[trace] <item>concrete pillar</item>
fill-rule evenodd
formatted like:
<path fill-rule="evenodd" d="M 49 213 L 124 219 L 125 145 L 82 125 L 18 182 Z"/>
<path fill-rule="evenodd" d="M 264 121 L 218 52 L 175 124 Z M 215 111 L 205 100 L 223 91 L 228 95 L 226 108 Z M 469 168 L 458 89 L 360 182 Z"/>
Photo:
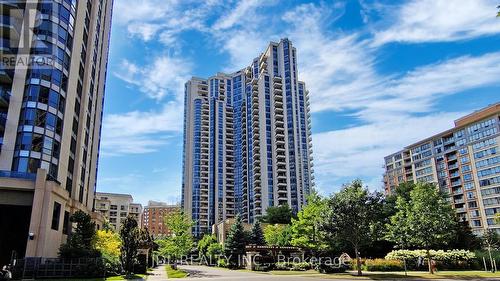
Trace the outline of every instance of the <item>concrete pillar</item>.
<path fill-rule="evenodd" d="M 259 252 L 253 251 L 250 251 L 246 252 L 246 269 L 250 270 L 254 270 L 255 268 L 255 264 L 254 262 L 255 256 L 259 254 Z"/>
<path fill-rule="evenodd" d="M 50 200 L 50 191 L 46 191 L 46 171 L 43 169 L 38 169 L 35 184 L 35 189 L 33 199 L 32 211 L 30 221 L 29 232 L 34 234 L 33 241 L 28 237 L 25 257 L 35 257 L 42 256 L 43 248 L 46 236 L 46 228 L 49 227 L 47 219 L 50 207 L 47 201 Z"/>

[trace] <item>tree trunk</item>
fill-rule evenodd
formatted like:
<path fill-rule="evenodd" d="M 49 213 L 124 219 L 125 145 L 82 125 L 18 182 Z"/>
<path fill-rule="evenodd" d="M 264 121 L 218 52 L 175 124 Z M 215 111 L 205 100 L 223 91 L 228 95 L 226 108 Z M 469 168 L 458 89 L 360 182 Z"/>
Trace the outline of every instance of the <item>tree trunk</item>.
<path fill-rule="evenodd" d="M 361 259 L 359 254 L 358 247 L 356 246 L 354 247 L 355 251 L 356 258 L 357 270 L 357 274 L 358 276 L 362 276 L 361 265 Z"/>
<path fill-rule="evenodd" d="M 428 262 L 429 272 L 430 274 L 434 274 L 434 272 L 431 260 L 430 250 L 428 249 L 426 249 L 427 256 Z"/>
<path fill-rule="evenodd" d="M 495 272 L 494 263 L 493 265 L 493 260 L 491 252 L 491 247 L 492 246 L 488 245 L 488 250 L 491 266 L 491 272 Z"/>

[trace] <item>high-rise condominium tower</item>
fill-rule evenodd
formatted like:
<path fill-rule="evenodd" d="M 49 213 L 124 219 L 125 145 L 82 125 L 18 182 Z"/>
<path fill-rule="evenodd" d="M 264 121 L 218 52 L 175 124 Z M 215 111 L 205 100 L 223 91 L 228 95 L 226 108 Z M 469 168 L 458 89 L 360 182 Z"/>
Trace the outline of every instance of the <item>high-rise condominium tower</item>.
<path fill-rule="evenodd" d="M 12 256 L 56 257 L 60 243 L 64 242 L 71 229 L 69 217 L 78 210 L 92 213 L 96 180 L 98 154 L 111 20 L 112 0 L 13 0 L 0 2 L 1 26 L 0 111 L 0 222 L 1 228 L 8 231 L 0 231 L 0 264 L 6 264 Z"/>
<path fill-rule="evenodd" d="M 182 204 L 185 212 L 191 215 L 196 224 L 193 231 L 196 235 L 209 231 L 212 225 L 240 213 L 245 221 L 252 223 L 258 217 L 264 215 L 267 207 L 287 204 L 296 212 L 306 203 L 305 199 L 313 185 L 312 166 L 311 132 L 308 93 L 304 83 L 298 80 L 296 50 L 288 39 L 284 39 L 277 43 L 271 42 L 265 51 L 247 67 L 234 73 L 228 74 L 219 73 L 207 79 L 193 78 L 185 84 L 184 150 Z"/>
<path fill-rule="evenodd" d="M 435 183 L 440 190 L 448 194 L 450 202 L 459 217 L 469 222 L 474 232 L 480 234 L 486 229 L 494 229 L 500 233 L 500 225 L 495 219 L 496 214 L 500 213 L 500 109 L 500 102 L 461 118 L 455 121 L 455 127 L 406 147 L 400 151 L 385 157 L 385 169 L 384 180 L 386 193 L 390 195 L 401 182 L 426 182 Z"/>

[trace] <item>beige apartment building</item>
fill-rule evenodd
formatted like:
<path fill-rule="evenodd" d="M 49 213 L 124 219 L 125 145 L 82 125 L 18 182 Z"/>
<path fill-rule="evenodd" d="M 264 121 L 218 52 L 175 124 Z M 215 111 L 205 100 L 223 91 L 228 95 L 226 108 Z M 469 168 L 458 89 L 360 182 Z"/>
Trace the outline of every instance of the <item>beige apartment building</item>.
<path fill-rule="evenodd" d="M 170 235 L 170 231 L 164 223 L 164 217 L 170 213 L 177 212 L 181 211 L 180 205 L 170 205 L 166 203 L 162 202 L 154 201 L 149 201 L 147 206 L 145 206 L 142 215 L 141 227 L 148 229 L 149 233 L 155 237 L 162 236 Z"/>
<path fill-rule="evenodd" d="M 401 182 L 428 182 L 435 183 L 441 191 L 449 194 L 451 203 L 460 218 L 467 220 L 475 233 L 480 234 L 486 229 L 494 229 L 500 232 L 500 225 L 494 221 L 495 214 L 500 213 L 500 135 L 499 131 L 500 103 L 497 103 L 456 120 L 453 128 L 408 146 L 400 151 L 385 157 L 385 168 L 384 181 L 386 194 L 391 194 Z"/>
<path fill-rule="evenodd" d="M 96 182 L 97 164 L 108 52 L 112 5 L 112 0 L 82 0 L 78 1 L 62 0 L 47 1 L 28 0 L 24 1 L 0 1 L 1 28 L 0 103 L 0 223 L 0 265 L 8 263 L 12 257 L 56 257 L 61 243 L 65 242 L 72 229 L 69 218 L 77 209 L 91 214 L 98 224 L 102 223 L 102 216 L 92 212 Z"/>
<path fill-rule="evenodd" d="M 128 194 L 108 193 L 96 192 L 95 197 L 95 211 L 100 213 L 115 230 L 119 232 L 121 228 L 123 220 L 125 220 L 129 215 L 133 217 L 137 220 L 139 226 L 141 225 L 142 211 L 142 205 L 138 203 L 133 203 L 133 197 Z"/>

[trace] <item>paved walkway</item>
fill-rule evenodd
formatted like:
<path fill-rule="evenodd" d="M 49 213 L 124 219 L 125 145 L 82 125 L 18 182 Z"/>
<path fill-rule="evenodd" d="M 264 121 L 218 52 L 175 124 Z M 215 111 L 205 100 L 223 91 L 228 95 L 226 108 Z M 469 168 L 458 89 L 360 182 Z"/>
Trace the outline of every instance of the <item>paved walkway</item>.
<path fill-rule="evenodd" d="M 179 269 L 187 271 L 191 275 L 187 278 L 177 279 L 175 280 L 190 280 L 192 281 L 197 279 L 208 280 L 234 280 L 267 281 L 267 280 L 278 281 L 349 281 L 353 280 L 358 281 L 365 280 L 369 281 L 374 280 L 402 280 L 402 278 L 384 278 L 383 276 L 359 277 L 355 277 L 351 278 L 347 277 L 335 276 L 313 275 L 308 276 L 305 274 L 301 276 L 299 275 L 272 275 L 268 273 L 260 273 L 244 271 L 236 271 L 214 267 L 179 265 Z M 486 278 L 482 279 L 466 279 L 470 281 L 475 280 L 481 281 L 488 280 L 500 280 L 500 279 Z M 416 279 L 411 278 L 412 281 L 429 281 L 429 279 Z M 441 281 L 455 281 L 452 279 L 435 279 Z M 156 281 L 161 279 L 152 279 Z"/>
<path fill-rule="evenodd" d="M 147 281 L 152 280 L 156 281 L 165 280 L 167 279 L 166 269 L 165 266 L 167 265 L 161 265 L 153 269 L 153 272 L 148 276 Z"/>

